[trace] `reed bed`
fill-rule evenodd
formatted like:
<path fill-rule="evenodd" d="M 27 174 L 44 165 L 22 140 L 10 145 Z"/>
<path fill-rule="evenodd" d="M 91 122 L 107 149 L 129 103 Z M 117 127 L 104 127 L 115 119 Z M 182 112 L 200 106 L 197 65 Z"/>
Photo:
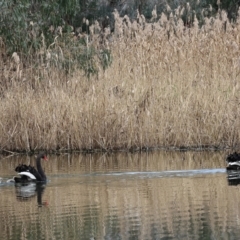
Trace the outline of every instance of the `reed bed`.
<path fill-rule="evenodd" d="M 115 12 L 115 29 L 113 34 L 106 30 L 100 42 L 97 34 L 92 31 L 89 38 L 96 47 L 101 44 L 105 44 L 111 50 L 113 61 L 110 67 L 105 70 L 99 70 L 97 77 L 86 78 L 82 71 L 77 69 L 67 76 L 63 72 L 52 66 L 36 70 L 33 65 L 26 69 L 16 55 L 4 66 L 2 74 L 2 90 L 0 109 L 0 150 L 29 151 L 42 149 L 63 151 L 76 150 L 136 150 L 162 147 L 167 148 L 207 148 L 238 148 L 240 141 L 240 105 L 239 82 L 240 78 L 239 19 L 234 24 L 229 22 L 223 10 L 214 18 L 205 18 L 205 24 L 199 27 L 196 17 L 191 26 L 184 26 L 179 13 L 157 16 L 154 11 L 152 22 L 146 22 L 143 16 L 138 16 L 138 21 L 131 22 L 126 15 L 123 19 Z M 10 70 L 15 66 L 15 71 Z"/>

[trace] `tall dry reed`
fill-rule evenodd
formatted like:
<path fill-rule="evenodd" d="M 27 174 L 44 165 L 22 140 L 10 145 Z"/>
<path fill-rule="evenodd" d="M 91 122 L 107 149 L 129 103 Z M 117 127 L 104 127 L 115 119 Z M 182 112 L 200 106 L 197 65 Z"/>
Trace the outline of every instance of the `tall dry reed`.
<path fill-rule="evenodd" d="M 100 71 L 96 79 L 87 79 L 79 69 L 74 72 L 66 79 L 65 75 L 54 68 L 43 66 L 42 70 L 34 71 L 34 67 L 26 69 L 13 59 L 10 64 L 15 64 L 15 72 L 11 71 L 10 65 L 4 67 L 4 76 L 6 88 L 1 97 L 0 112 L 0 146 L 2 150 L 28 150 L 46 149 L 59 150 L 94 149 L 99 148 L 104 150 L 157 147 L 239 147 L 240 139 L 240 81 L 240 58 L 239 41 L 240 19 L 234 24 L 229 23 L 224 12 L 220 12 L 215 18 L 205 19 L 205 25 L 199 27 L 196 18 L 191 27 L 184 25 L 179 15 L 175 14 L 155 16 L 153 22 L 147 23 L 143 16 L 138 16 L 138 21 L 132 22 L 126 16 L 121 19 L 115 11 L 115 33 L 102 35 L 102 42 L 110 47 L 113 57 L 113 62 L 110 68 L 104 71 Z M 97 36 L 91 35 L 91 41 L 99 44 Z"/>

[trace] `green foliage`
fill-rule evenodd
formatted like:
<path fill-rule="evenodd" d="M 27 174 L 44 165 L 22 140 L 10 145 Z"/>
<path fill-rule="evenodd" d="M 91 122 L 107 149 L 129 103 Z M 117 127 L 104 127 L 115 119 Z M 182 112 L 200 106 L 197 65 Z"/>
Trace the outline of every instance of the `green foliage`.
<path fill-rule="evenodd" d="M 229 19 L 234 20 L 234 22 L 237 18 L 238 11 L 239 5 L 240 4 L 239 0 L 222 0 L 220 6 L 223 9 L 227 11 Z"/>
<path fill-rule="evenodd" d="M 2 0 L 0 3 L 0 33 L 6 46 L 7 53 L 11 55 L 13 52 L 17 52 L 21 55 L 21 59 L 28 59 L 28 56 L 41 52 L 51 52 L 51 63 L 68 73 L 74 69 L 74 64 L 85 71 L 86 75 L 89 76 L 97 73 L 97 69 L 95 61 L 98 52 L 93 46 L 89 47 L 81 40 L 76 40 L 73 36 L 74 33 L 72 25 L 76 28 L 82 23 L 79 20 L 82 15 L 81 10 L 90 6 L 88 6 L 86 1 L 77 0 L 45 0 L 41 1 L 35 0 L 21 0 L 17 1 L 13 0 Z M 97 7 L 93 4 L 97 1 L 93 1 L 91 7 Z M 105 69 L 107 63 L 104 63 L 103 68 Z M 37 57 L 34 61 L 38 61 Z M 40 64 L 36 62 L 35 65 Z"/>
<path fill-rule="evenodd" d="M 1 3 L 0 21 L 1 23 L 0 33 L 3 37 L 4 41 L 7 46 L 7 51 L 11 53 L 12 51 L 28 53 L 36 50 L 40 48 L 41 42 L 40 36 L 43 31 L 46 38 L 47 43 L 49 43 L 53 40 L 54 36 L 51 34 L 47 34 L 47 30 L 51 25 L 60 26 L 62 25 L 61 13 L 59 12 L 59 8 L 58 4 L 54 1 L 44 1 L 40 2 L 36 1 L 21 0 L 17 2 L 13 0 L 2 0 Z"/>

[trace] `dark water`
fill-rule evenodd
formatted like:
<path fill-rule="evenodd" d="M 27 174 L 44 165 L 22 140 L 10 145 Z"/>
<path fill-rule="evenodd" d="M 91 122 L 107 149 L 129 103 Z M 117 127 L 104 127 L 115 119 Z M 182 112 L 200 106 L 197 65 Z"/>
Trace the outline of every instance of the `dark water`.
<path fill-rule="evenodd" d="M 110 154 L 49 156 L 49 162 L 43 164 L 49 180 L 46 185 L 15 186 L 5 182 L 15 174 L 13 169 L 20 163 L 34 163 L 34 159 L 25 156 L 11 157 L 1 157 L 0 162 L 0 175 L 1 179 L 0 188 L 0 239 L 45 239 L 152 239 L 240 239 L 240 185 L 229 185 L 224 160 L 226 153 L 202 152 L 156 152 L 140 154 Z"/>

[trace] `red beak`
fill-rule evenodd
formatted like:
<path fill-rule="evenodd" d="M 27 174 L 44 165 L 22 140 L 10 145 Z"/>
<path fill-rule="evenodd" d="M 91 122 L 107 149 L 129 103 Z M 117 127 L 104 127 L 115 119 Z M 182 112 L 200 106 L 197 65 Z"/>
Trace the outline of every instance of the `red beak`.
<path fill-rule="evenodd" d="M 44 160 L 47 161 L 48 161 L 48 159 L 45 155 L 44 157 Z"/>

